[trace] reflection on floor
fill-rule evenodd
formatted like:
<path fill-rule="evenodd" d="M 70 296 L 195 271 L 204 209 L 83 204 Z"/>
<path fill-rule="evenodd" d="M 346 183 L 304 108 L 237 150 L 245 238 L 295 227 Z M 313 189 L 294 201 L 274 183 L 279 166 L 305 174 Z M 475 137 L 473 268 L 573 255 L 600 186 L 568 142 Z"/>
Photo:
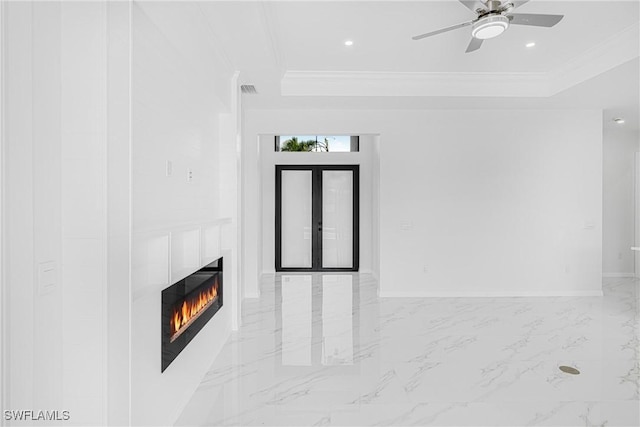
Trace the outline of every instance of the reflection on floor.
<path fill-rule="evenodd" d="M 178 420 L 178 425 L 475 425 L 498 426 L 529 425 L 584 426 L 639 426 L 639 281 L 632 279 L 607 279 L 604 287 L 605 297 L 493 298 L 420 298 L 378 299 L 376 283 L 369 275 L 311 274 L 283 274 L 263 282 L 261 299 L 245 301 L 242 330 L 232 336 Z M 574 366 L 582 372 L 575 376 L 559 371 L 559 365 Z"/>

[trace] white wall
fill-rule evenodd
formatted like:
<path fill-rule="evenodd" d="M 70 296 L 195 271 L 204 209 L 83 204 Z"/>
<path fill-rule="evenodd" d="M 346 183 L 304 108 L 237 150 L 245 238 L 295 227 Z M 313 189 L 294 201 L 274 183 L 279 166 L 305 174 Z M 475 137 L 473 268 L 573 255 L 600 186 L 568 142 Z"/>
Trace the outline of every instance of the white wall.
<path fill-rule="evenodd" d="M 131 420 L 133 425 L 168 425 L 176 420 L 230 333 L 232 300 L 229 274 L 224 277 L 225 304 L 162 374 L 160 322 L 161 290 L 196 270 L 222 253 L 219 239 L 226 222 L 220 221 L 222 193 L 226 200 L 232 200 L 227 191 L 221 192 L 225 177 L 220 175 L 220 165 L 227 161 L 234 166 L 236 154 L 227 144 L 221 149 L 221 134 L 234 139 L 235 131 L 221 128 L 220 114 L 229 115 L 228 104 L 231 94 L 231 71 L 217 55 L 205 20 L 197 4 L 151 2 L 134 4 L 132 19 L 132 231 Z M 167 161 L 172 162 L 172 174 L 167 176 Z M 236 168 L 226 165 L 228 174 L 233 174 Z M 225 268 L 234 264 L 227 257 Z M 191 181 L 187 179 L 189 170 L 194 175 Z M 221 152 L 231 158 L 220 159 Z"/>
<path fill-rule="evenodd" d="M 130 424 L 130 348 L 129 327 L 131 323 L 130 303 L 131 299 L 131 245 L 131 208 L 130 199 L 131 177 L 131 144 L 130 131 L 131 127 L 130 86 L 130 30 L 131 2 L 110 2 L 107 7 L 107 100 L 107 195 L 106 199 L 107 205 L 107 323 L 107 408 L 106 419 L 108 425 L 125 425 Z"/>
<path fill-rule="evenodd" d="M 230 87 L 232 92 L 230 98 L 229 114 L 220 114 L 220 138 L 218 170 L 218 177 L 220 184 L 219 215 L 223 218 L 229 218 L 231 222 L 221 229 L 221 243 L 226 262 L 224 267 L 228 289 L 232 289 L 231 319 L 233 331 L 238 329 L 241 315 L 241 297 L 242 293 L 241 268 L 239 256 L 240 228 L 238 224 L 239 215 L 242 210 L 241 205 L 241 126 L 240 122 L 241 98 L 239 81 L 240 73 L 236 72 L 231 79 Z"/>
<path fill-rule="evenodd" d="M 360 272 L 371 273 L 373 268 L 372 261 L 374 231 L 372 227 L 372 215 L 373 181 L 372 176 L 375 135 L 360 135 L 360 151 L 351 153 L 298 153 L 274 152 L 274 134 L 270 135 L 260 135 L 260 187 L 262 203 L 259 214 L 260 220 L 261 243 L 259 250 L 261 257 L 261 274 L 273 274 L 275 270 L 275 165 L 296 164 L 356 164 L 360 166 Z"/>
<path fill-rule="evenodd" d="M 263 235 L 261 231 L 261 213 L 262 199 L 260 179 L 261 179 L 260 152 L 259 134 L 253 134 L 249 136 L 246 132 L 246 112 L 243 112 L 244 116 L 242 122 L 243 133 L 242 140 L 242 202 L 243 206 L 242 215 L 242 253 L 243 265 L 242 269 L 243 283 L 243 297 L 255 298 L 259 296 L 259 276 L 263 269 L 261 253 Z"/>
<path fill-rule="evenodd" d="M 378 111 L 252 110 L 245 113 L 244 137 L 248 144 L 259 136 L 283 129 L 295 134 L 317 129 L 336 134 L 380 134 L 380 293 L 387 296 L 422 295 L 595 295 L 601 293 L 602 257 L 602 122 L 599 110 L 473 110 L 394 110 Z"/>
<path fill-rule="evenodd" d="M 69 425 L 164 425 L 173 424 L 228 336 L 238 274 L 225 275 L 225 305 L 164 373 L 160 374 L 160 290 L 224 253 L 229 272 L 236 268 L 237 186 L 221 188 L 228 175 L 238 176 L 238 107 L 228 110 L 233 94 L 230 67 L 220 59 L 198 5 L 118 2 L 6 2 L 2 6 L 4 96 L 3 100 L 3 237 L 3 319 L 7 337 L 3 336 L 3 409 L 55 409 L 71 411 Z M 166 160 L 173 161 L 173 176 L 166 176 Z M 226 130 L 221 127 L 221 116 L 228 117 Z M 220 207 L 220 201 L 232 203 L 233 208 Z M 193 181 L 187 182 L 187 170 L 193 171 Z"/>
<path fill-rule="evenodd" d="M 6 220 L 7 276 L 9 353 L 7 369 L 10 373 L 6 409 L 65 409 L 70 411 L 70 425 L 105 424 L 106 350 L 106 323 L 105 319 L 107 215 L 105 203 L 106 167 L 106 82 L 107 70 L 106 5 L 102 3 L 38 3 L 12 2 L 6 4 L 3 27 L 6 36 L 4 70 L 8 92 L 4 102 L 6 130 L 5 136 Z"/>
<path fill-rule="evenodd" d="M 635 237 L 635 247 L 640 247 L 640 132 L 638 132 L 638 151 L 635 155 L 634 168 L 635 172 L 634 187 L 634 194 L 635 198 L 634 211 Z M 640 251 L 634 251 L 634 255 L 635 277 L 640 277 Z"/>
<path fill-rule="evenodd" d="M 34 330 L 35 326 L 34 311 L 34 274 L 35 270 L 33 240 L 33 218 L 34 214 L 33 195 L 34 190 L 32 117 L 31 110 L 33 69 L 31 51 L 33 45 L 32 32 L 32 13 L 31 4 L 3 3 L 5 47 L 3 54 L 4 75 L 6 91 L 2 109 L 5 113 L 3 179 L 5 184 L 4 209 L 4 264 L 8 302 L 3 301 L 3 309 L 8 311 L 13 307 L 22 307 L 21 313 L 22 321 L 16 325 L 11 312 L 5 316 L 10 336 L 5 338 L 8 364 L 5 380 L 9 383 L 6 389 L 5 405 L 20 406 L 33 403 Z M 53 354 L 59 361 L 61 356 L 59 351 Z"/>
<path fill-rule="evenodd" d="M 373 140 L 372 161 L 372 231 L 373 235 L 372 242 L 372 272 L 375 278 L 379 281 L 380 273 L 380 136 L 376 135 Z"/>
<path fill-rule="evenodd" d="M 638 150 L 638 132 L 626 130 L 622 128 L 605 128 L 603 142 L 603 274 L 607 276 L 634 276 L 634 253 L 629 249 L 634 245 L 635 237 L 634 210 L 635 198 L 634 194 L 635 154 Z"/>
<path fill-rule="evenodd" d="M 634 188 L 635 198 L 634 220 L 635 226 L 635 247 L 640 247 L 640 150 L 635 155 L 635 178 L 634 182 L 635 186 Z M 634 251 L 634 255 L 635 277 L 640 277 L 640 251 Z M 640 148 L 640 138 L 638 142 Z"/>
<path fill-rule="evenodd" d="M 106 8 L 104 3 L 88 3 L 74 4 L 62 3 L 62 10 L 62 118 L 62 228 L 63 248 L 62 279 L 64 296 L 63 325 L 65 348 L 63 355 L 66 383 L 64 393 L 74 417 L 72 422 L 80 424 L 89 420 L 93 423 L 105 423 L 104 403 L 106 336 L 105 298 L 106 294 L 106 159 L 107 127 L 106 112 L 107 99 L 106 95 L 107 67 Z"/>

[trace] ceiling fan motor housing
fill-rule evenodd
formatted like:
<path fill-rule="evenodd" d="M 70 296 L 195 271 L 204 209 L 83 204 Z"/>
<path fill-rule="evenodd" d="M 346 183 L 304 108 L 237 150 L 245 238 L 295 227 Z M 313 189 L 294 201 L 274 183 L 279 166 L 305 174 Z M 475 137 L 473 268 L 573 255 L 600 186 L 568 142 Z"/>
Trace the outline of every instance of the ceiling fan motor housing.
<path fill-rule="evenodd" d="M 473 24 L 472 31 L 472 37 L 483 40 L 496 37 L 503 33 L 509 26 L 510 21 L 508 17 L 498 13 L 496 14 L 490 14 L 481 18 Z"/>

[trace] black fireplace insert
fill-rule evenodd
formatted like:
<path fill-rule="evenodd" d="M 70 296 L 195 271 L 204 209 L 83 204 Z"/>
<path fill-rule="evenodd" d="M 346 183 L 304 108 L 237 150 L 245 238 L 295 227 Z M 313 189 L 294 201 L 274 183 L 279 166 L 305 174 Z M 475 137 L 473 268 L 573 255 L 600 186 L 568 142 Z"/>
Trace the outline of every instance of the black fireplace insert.
<path fill-rule="evenodd" d="M 162 364 L 161 371 L 163 372 L 223 305 L 223 260 L 220 258 L 162 291 L 161 331 L 162 335 Z"/>

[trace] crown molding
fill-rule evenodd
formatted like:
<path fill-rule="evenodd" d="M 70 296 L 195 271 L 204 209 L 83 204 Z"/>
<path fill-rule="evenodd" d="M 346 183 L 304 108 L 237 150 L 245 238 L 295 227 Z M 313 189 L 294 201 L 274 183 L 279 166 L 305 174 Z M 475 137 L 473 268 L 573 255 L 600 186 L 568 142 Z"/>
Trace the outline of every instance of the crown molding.
<path fill-rule="evenodd" d="M 550 83 L 552 95 L 558 93 L 614 68 L 638 57 L 640 52 L 640 23 L 636 23 L 609 38 L 604 40 L 578 56 L 565 63 L 555 70 L 549 73 L 548 79 Z"/>
<path fill-rule="evenodd" d="M 497 97 L 549 97 L 598 75 L 639 56 L 639 25 L 636 23 L 607 39 L 555 69 L 547 72 L 500 72 L 496 73 L 424 72 L 294 71 L 286 71 L 281 82 L 281 94 L 286 96 L 408 96 Z"/>
<path fill-rule="evenodd" d="M 528 97 L 549 96 L 548 91 L 546 73 L 448 73 L 432 72 L 428 73 L 414 72 L 341 72 L 287 71 L 282 80 L 282 95 L 289 96 L 471 96 Z"/>

